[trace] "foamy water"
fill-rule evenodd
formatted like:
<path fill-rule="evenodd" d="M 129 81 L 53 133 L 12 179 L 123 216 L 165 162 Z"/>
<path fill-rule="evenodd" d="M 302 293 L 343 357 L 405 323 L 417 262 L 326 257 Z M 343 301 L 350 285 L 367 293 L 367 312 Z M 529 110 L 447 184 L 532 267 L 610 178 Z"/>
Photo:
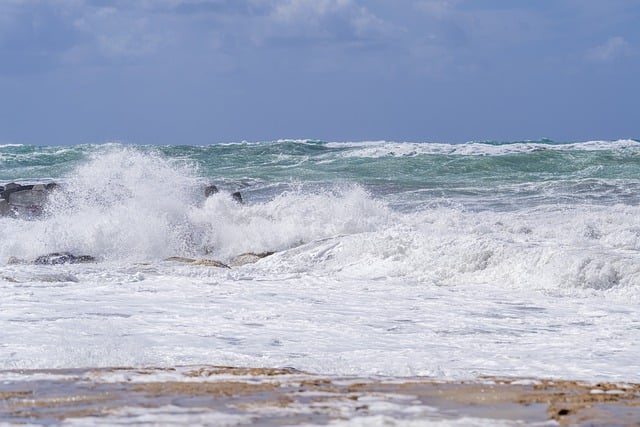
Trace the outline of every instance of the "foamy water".
<path fill-rule="evenodd" d="M 555 145 L 541 142 L 498 145 L 474 143 L 461 146 L 397 143 L 332 144 L 282 141 L 271 144 L 242 144 L 212 147 L 159 147 L 90 146 L 22 153 L 23 147 L 5 147 L 3 176 L 23 171 L 23 181 L 49 179 L 64 183 L 51 197 L 44 219 L 33 221 L 0 217 L 0 288 L 3 296 L 0 314 L 0 369 L 205 364 L 273 367 L 284 366 L 327 374 L 434 376 L 440 378 L 473 378 L 484 375 L 533 376 L 640 381 L 640 313 L 640 209 L 635 191 L 639 186 L 638 142 L 626 141 Z M 96 263 L 54 266 L 6 264 L 10 257 L 29 260 L 46 253 L 62 251 L 95 256 Z M 245 252 L 275 252 L 253 264 L 224 269 L 164 260 L 172 256 L 214 259 L 228 264 Z M 205 183 L 216 182 L 223 191 L 205 200 L 202 192 Z M 35 159 L 33 169 L 24 166 L 23 158 L 41 159 L 45 152 L 53 156 L 48 166 Z M 229 193 L 241 190 L 246 204 L 234 203 Z"/>

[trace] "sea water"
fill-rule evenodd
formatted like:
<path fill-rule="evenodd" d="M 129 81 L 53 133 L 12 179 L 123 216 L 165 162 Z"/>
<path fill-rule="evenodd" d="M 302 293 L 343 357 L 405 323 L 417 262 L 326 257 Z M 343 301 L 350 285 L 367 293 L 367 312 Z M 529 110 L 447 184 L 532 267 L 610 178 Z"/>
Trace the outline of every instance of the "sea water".
<path fill-rule="evenodd" d="M 294 368 L 313 373 L 404 376 L 425 375 L 444 379 L 498 376 L 640 381 L 640 142 L 631 140 L 560 143 L 550 141 L 490 142 L 459 144 L 372 142 L 342 143 L 285 140 L 272 142 L 206 145 L 140 146 L 109 144 L 54 147 L 13 145 L 0 146 L 0 183 L 58 182 L 61 188 L 52 193 L 40 219 L 0 218 L 0 369 L 129 366 L 167 366 L 201 364 Z M 28 261 L 44 254 L 63 251 L 95 257 L 96 262 L 84 264 L 42 265 L 8 263 L 12 257 Z M 270 254 L 254 263 L 224 268 L 173 262 L 168 257 L 210 258 L 230 265 L 240 253 Z M 204 186 L 214 183 L 221 191 L 205 199 Z M 243 205 L 231 199 L 234 191 L 242 192 Z"/>

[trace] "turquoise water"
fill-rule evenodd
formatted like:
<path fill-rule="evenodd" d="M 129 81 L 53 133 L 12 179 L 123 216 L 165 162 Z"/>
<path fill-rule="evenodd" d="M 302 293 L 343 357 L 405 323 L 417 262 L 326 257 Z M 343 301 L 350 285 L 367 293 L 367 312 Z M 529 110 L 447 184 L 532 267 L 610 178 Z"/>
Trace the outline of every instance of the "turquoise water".
<path fill-rule="evenodd" d="M 0 181 L 21 180 L 64 180 L 80 165 L 111 151 L 125 149 L 158 155 L 173 162 L 192 166 L 197 176 L 233 191 L 241 190 L 254 200 L 266 200 L 294 186 L 314 189 L 353 184 L 360 185 L 375 196 L 387 198 L 394 207 L 410 209 L 436 203 L 458 203 L 469 209 L 512 209 L 522 205 L 557 203 L 638 203 L 640 187 L 640 142 L 633 140 L 572 143 L 558 143 L 546 140 L 499 143 L 493 142 L 458 144 L 373 142 L 351 143 L 330 143 L 319 141 L 286 141 L 226 144 L 203 146 L 126 146 L 118 144 L 83 145 L 64 147 L 0 146 Z"/>

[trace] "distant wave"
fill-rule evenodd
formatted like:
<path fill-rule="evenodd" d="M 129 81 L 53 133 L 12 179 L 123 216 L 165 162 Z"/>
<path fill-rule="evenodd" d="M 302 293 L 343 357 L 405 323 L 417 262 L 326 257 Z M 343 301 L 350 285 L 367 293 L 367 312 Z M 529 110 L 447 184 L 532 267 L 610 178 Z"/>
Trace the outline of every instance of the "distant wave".
<path fill-rule="evenodd" d="M 611 141 L 594 141 L 562 143 L 545 140 L 537 141 L 495 142 L 490 141 L 480 142 L 471 142 L 459 144 L 412 142 L 365 141 L 361 142 L 335 142 L 325 143 L 328 148 L 352 148 L 355 149 L 342 154 L 348 157 L 379 157 L 392 156 L 396 157 L 434 154 L 480 156 L 492 156 L 548 150 L 567 151 L 571 150 L 582 151 L 596 151 L 629 149 L 640 150 L 640 142 L 632 139 Z"/>

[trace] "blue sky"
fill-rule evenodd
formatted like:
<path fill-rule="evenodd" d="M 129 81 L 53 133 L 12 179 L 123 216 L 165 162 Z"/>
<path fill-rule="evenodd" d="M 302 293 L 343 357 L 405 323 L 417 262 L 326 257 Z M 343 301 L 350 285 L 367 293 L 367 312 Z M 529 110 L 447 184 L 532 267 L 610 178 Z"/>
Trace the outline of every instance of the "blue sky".
<path fill-rule="evenodd" d="M 0 143 L 54 145 L 119 141 L 144 144 L 202 144 L 248 140 L 263 141 L 284 138 L 309 138 L 336 141 L 384 140 L 453 142 L 550 138 L 561 142 L 600 139 L 640 138 L 640 0 L 112 0 L 1 0 L 0 5 Z"/>

